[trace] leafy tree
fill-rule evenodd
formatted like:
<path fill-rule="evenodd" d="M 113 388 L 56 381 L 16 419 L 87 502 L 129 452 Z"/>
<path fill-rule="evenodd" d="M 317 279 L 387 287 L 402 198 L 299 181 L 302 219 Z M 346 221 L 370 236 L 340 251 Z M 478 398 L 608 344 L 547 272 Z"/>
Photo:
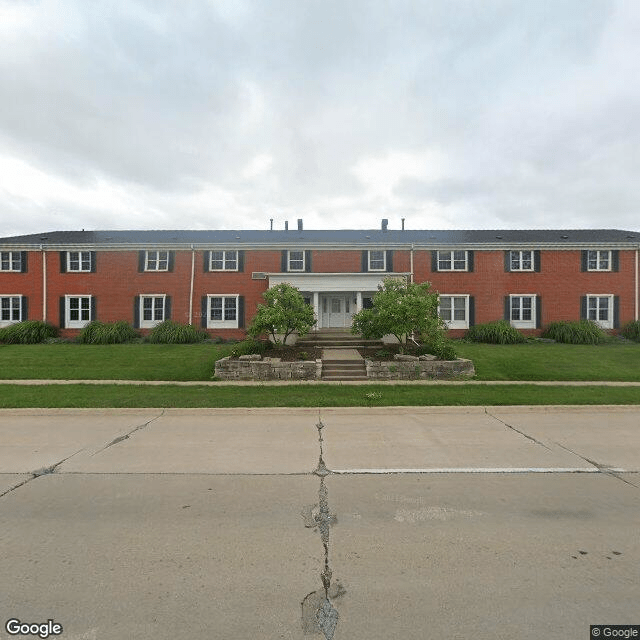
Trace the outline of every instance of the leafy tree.
<path fill-rule="evenodd" d="M 438 293 L 431 291 L 430 283 L 411 283 L 395 278 L 385 278 L 383 284 L 373 298 L 373 308 L 364 309 L 353 316 L 352 332 L 361 335 L 366 339 L 380 339 L 385 335 L 394 335 L 403 348 L 412 335 L 418 336 L 426 343 L 436 342 L 443 336 L 446 325 L 438 315 Z"/>
<path fill-rule="evenodd" d="M 315 323 L 314 311 L 310 305 L 306 304 L 298 289 L 287 283 L 281 283 L 267 290 L 263 295 L 266 304 L 259 304 L 255 315 L 247 331 L 250 337 L 255 337 L 268 333 L 276 344 L 286 344 L 288 336 L 295 332 L 301 336 L 307 334 Z M 277 339 L 277 335 L 283 335 L 282 343 Z"/>

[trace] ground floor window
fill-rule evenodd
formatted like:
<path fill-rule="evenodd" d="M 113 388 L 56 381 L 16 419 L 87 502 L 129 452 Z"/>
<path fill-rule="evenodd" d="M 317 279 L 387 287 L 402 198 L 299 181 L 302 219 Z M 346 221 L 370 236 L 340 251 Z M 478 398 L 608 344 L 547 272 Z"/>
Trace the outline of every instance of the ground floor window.
<path fill-rule="evenodd" d="M 166 295 L 144 295 L 140 297 L 140 328 L 152 328 L 165 320 L 167 316 L 166 309 Z"/>
<path fill-rule="evenodd" d="M 531 328 L 536 328 L 536 295 L 510 295 L 510 322 L 513 327 L 522 329 Z"/>
<path fill-rule="evenodd" d="M 239 328 L 238 295 L 209 295 L 207 305 L 207 327 L 212 329 L 227 328 Z"/>
<path fill-rule="evenodd" d="M 65 296 L 65 327 L 70 328 L 75 328 L 80 329 L 85 327 L 92 319 L 92 296 Z"/>
<path fill-rule="evenodd" d="M 449 329 L 469 329 L 469 295 L 440 295 L 438 312 L 441 319 L 445 321 Z"/>
<path fill-rule="evenodd" d="M 613 295 L 586 295 L 587 319 L 597 322 L 602 328 L 609 329 L 613 328 L 614 324 L 613 319 Z"/>
<path fill-rule="evenodd" d="M 6 326 L 23 320 L 22 315 L 22 296 L 18 295 L 13 296 L 0 296 L 0 326 Z"/>

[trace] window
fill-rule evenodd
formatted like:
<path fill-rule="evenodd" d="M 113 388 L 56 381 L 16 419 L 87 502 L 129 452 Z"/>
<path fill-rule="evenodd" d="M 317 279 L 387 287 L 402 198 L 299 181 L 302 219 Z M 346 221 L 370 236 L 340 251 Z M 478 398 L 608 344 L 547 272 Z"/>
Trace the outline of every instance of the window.
<path fill-rule="evenodd" d="M 437 271 L 468 271 L 468 258 L 467 251 L 461 250 L 455 250 L 451 251 L 437 251 Z"/>
<path fill-rule="evenodd" d="M 445 321 L 449 329 L 469 329 L 469 295 L 463 295 L 453 296 L 447 295 L 440 295 L 438 311 L 440 318 Z"/>
<path fill-rule="evenodd" d="M 145 295 L 140 297 L 140 328 L 152 328 L 166 319 L 166 295 Z"/>
<path fill-rule="evenodd" d="M 386 271 L 386 252 L 382 250 L 370 250 L 368 253 L 368 271 Z"/>
<path fill-rule="evenodd" d="M 608 250 L 589 250 L 587 253 L 587 271 L 611 271 L 611 252 Z"/>
<path fill-rule="evenodd" d="M 146 251 L 144 270 L 147 271 L 169 271 L 169 251 Z"/>
<path fill-rule="evenodd" d="M 208 298 L 207 328 L 239 328 L 239 312 L 238 295 L 210 295 Z"/>
<path fill-rule="evenodd" d="M 92 266 L 91 255 L 91 251 L 68 251 L 66 256 L 67 260 L 67 272 L 90 272 Z"/>
<path fill-rule="evenodd" d="M 510 305 L 509 319 L 512 326 L 516 328 L 536 328 L 536 295 L 513 295 L 509 297 L 510 301 Z"/>
<path fill-rule="evenodd" d="M 288 253 L 288 271 L 305 271 L 305 252 L 301 250 L 289 250 Z"/>
<path fill-rule="evenodd" d="M 80 329 L 85 327 L 92 319 L 92 296 L 65 296 L 65 311 L 64 326 L 68 328 L 76 328 Z"/>
<path fill-rule="evenodd" d="M 209 271 L 238 271 L 238 252 L 235 250 L 222 250 L 218 251 L 210 251 L 210 258 Z"/>
<path fill-rule="evenodd" d="M 0 296 L 0 327 L 6 326 L 23 320 L 22 315 L 22 295 L 12 295 L 10 296 Z"/>
<path fill-rule="evenodd" d="M 510 251 L 510 271 L 534 271 L 534 252 L 529 250 L 524 251 Z"/>
<path fill-rule="evenodd" d="M 0 252 L 0 271 L 10 271 L 19 272 L 23 270 L 22 252 L 10 251 L 6 252 Z"/>
<path fill-rule="evenodd" d="M 608 329 L 614 328 L 614 295 L 587 295 L 586 302 L 587 319 L 594 321 L 603 328 Z"/>

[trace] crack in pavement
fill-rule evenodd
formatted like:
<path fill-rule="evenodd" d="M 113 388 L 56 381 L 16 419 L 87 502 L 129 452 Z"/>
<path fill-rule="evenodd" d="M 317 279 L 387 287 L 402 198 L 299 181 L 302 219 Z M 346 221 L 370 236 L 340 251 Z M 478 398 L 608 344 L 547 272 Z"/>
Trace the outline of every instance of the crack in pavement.
<path fill-rule="evenodd" d="M 63 459 L 49 466 L 40 468 L 29 473 L 32 476 L 25 479 L 25 480 L 10 488 L 1 493 L 0 494 L 0 498 L 1 498 L 37 478 L 46 475 L 56 474 L 58 467 L 68 460 L 84 450 L 84 448 L 77 451 Z"/>
<path fill-rule="evenodd" d="M 601 464 L 586 457 L 557 442 L 553 443 L 570 453 L 578 457 L 594 467 L 601 473 L 611 476 L 635 488 L 640 488 L 639 486 L 620 476 L 618 472 L 614 471 L 611 467 Z"/>
<path fill-rule="evenodd" d="M 115 445 L 128 439 L 136 432 L 146 427 L 154 421 L 160 418 L 164 415 L 166 410 L 162 408 L 162 412 L 145 423 L 142 424 L 135 427 L 127 433 L 118 437 L 114 439 L 106 445 L 101 449 L 92 454 L 92 457 Z"/>
<path fill-rule="evenodd" d="M 499 422 L 508 428 L 521 435 L 534 443 L 541 446 L 550 451 L 552 450 L 543 443 L 539 441 L 533 437 L 527 434 L 502 420 L 488 411 L 486 407 L 484 407 L 485 414 L 491 417 Z"/>

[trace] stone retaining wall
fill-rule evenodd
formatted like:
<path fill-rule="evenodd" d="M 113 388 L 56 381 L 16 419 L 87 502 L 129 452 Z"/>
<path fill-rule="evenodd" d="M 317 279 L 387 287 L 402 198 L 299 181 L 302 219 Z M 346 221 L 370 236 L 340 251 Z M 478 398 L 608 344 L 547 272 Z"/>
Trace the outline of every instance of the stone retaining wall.
<path fill-rule="evenodd" d="M 321 378 L 322 360 L 306 361 L 282 362 L 280 358 L 263 358 L 259 355 L 249 355 L 234 359 L 226 357 L 215 362 L 215 376 L 224 380 L 315 380 Z"/>
<path fill-rule="evenodd" d="M 475 369 L 472 361 L 467 359 L 458 359 L 454 361 L 449 361 L 430 359 L 423 357 L 402 356 L 392 361 L 379 361 L 365 360 L 367 376 L 370 380 L 402 380 L 439 379 L 446 380 L 460 378 L 472 378 L 475 374 Z"/>

